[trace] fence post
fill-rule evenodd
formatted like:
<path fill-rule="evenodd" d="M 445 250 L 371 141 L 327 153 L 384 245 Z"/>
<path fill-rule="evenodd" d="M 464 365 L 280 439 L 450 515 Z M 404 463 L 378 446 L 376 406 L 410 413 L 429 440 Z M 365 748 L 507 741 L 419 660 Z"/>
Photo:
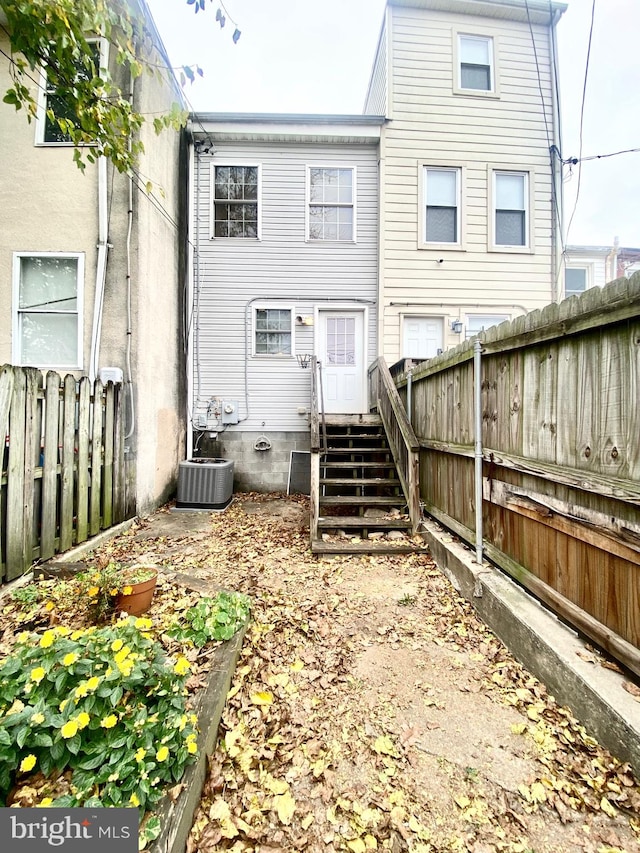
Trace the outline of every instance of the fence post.
<path fill-rule="evenodd" d="M 481 374 L 482 362 L 482 343 L 477 339 L 474 343 L 474 415 L 475 437 L 475 516 L 476 562 L 481 566 L 483 561 L 483 511 L 482 502 L 483 498 L 482 477 L 483 472 L 482 427 L 482 378 Z"/>

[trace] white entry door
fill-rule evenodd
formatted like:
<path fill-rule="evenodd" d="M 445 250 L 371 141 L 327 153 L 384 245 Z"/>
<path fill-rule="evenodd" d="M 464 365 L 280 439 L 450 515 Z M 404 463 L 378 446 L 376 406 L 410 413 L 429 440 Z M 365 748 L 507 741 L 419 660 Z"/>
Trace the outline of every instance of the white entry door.
<path fill-rule="evenodd" d="M 431 358 L 437 355 L 443 348 L 443 321 L 441 317 L 425 316 L 403 316 L 403 345 L 402 358 L 422 359 Z"/>
<path fill-rule="evenodd" d="M 319 310 L 316 347 L 317 355 L 321 363 L 322 387 L 325 413 L 342 414 L 361 413 L 366 412 L 366 373 L 364 339 L 364 311 Z"/>

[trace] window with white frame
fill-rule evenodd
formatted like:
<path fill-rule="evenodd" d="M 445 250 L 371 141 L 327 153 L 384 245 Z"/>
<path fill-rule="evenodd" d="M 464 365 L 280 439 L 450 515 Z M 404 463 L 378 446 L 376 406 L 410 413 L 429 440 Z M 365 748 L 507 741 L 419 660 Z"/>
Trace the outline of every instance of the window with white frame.
<path fill-rule="evenodd" d="M 254 307 L 254 355 L 265 355 L 290 356 L 293 352 L 293 310 L 290 308 L 263 306 Z"/>
<path fill-rule="evenodd" d="M 213 211 L 213 237 L 250 238 L 259 238 L 259 167 L 255 165 L 213 165 L 212 197 Z"/>
<path fill-rule="evenodd" d="M 566 267 L 565 272 L 565 295 L 566 297 L 584 292 L 588 287 L 588 273 L 589 271 L 587 267 Z"/>
<path fill-rule="evenodd" d="M 461 243 L 460 234 L 461 213 L 460 209 L 461 185 L 461 168 L 445 168 L 425 166 L 423 170 L 423 197 L 425 201 L 423 239 L 424 243 L 445 244 L 457 244 Z"/>
<path fill-rule="evenodd" d="M 81 298 L 84 276 L 84 254 L 37 254 L 15 253 L 14 258 L 14 329 L 13 352 L 15 363 L 39 367 L 81 368 Z"/>
<path fill-rule="evenodd" d="M 466 339 L 470 338 L 482 331 L 510 319 L 508 315 L 503 314 L 493 315 L 484 314 L 480 315 L 466 315 Z"/>
<path fill-rule="evenodd" d="M 502 246 L 524 247 L 528 245 L 529 214 L 528 210 L 529 188 L 529 176 L 526 172 L 504 171 L 496 171 L 493 176 L 494 182 L 493 190 L 494 210 L 494 245 Z"/>
<path fill-rule="evenodd" d="M 355 241 L 355 172 L 354 168 L 310 166 L 308 170 L 308 239 L 314 241 Z"/>
<path fill-rule="evenodd" d="M 458 85 L 460 89 L 491 93 L 495 91 L 494 56 L 494 43 L 492 37 L 464 34 L 458 34 Z"/>
<path fill-rule="evenodd" d="M 71 138 L 65 126 L 66 122 L 77 126 L 77 119 L 74 108 L 74 92 L 72 88 L 59 86 L 45 67 L 42 73 L 36 127 L 36 143 L 44 145 L 71 145 Z M 91 50 L 91 56 L 78 63 L 76 83 L 86 82 L 99 75 L 101 67 L 106 66 L 107 56 L 107 42 L 103 39 L 96 38 L 87 40 Z"/>

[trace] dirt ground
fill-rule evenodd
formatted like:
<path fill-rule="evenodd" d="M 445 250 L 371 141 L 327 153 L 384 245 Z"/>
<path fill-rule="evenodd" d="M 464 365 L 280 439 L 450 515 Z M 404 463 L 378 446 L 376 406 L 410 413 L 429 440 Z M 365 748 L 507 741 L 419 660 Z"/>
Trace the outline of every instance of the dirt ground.
<path fill-rule="evenodd" d="M 534 853 L 632 853 L 640 848 L 640 789 L 631 772 L 589 738 L 568 710 L 559 708 L 540 683 L 520 667 L 426 555 L 346 556 L 316 560 L 308 549 L 308 507 L 305 499 L 245 494 L 220 514 L 160 512 L 104 547 L 115 555 L 149 559 L 204 583 L 204 587 L 236 589 L 253 597 L 253 621 L 232 683 L 219 738 L 188 845 L 189 853 L 225 850 L 271 853 L 295 851 L 450 851 Z"/>

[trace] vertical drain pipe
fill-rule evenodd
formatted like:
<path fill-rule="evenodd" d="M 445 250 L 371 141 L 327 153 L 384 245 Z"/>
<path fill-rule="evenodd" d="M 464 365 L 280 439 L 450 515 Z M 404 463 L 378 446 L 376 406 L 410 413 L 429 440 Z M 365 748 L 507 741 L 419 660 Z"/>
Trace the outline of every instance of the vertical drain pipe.
<path fill-rule="evenodd" d="M 483 561 L 483 526 L 482 503 L 483 494 L 482 471 L 483 460 L 482 441 L 482 392 L 481 369 L 482 343 L 477 339 L 474 343 L 474 414 L 475 436 L 475 527 L 476 549 L 476 562 L 481 566 Z"/>

